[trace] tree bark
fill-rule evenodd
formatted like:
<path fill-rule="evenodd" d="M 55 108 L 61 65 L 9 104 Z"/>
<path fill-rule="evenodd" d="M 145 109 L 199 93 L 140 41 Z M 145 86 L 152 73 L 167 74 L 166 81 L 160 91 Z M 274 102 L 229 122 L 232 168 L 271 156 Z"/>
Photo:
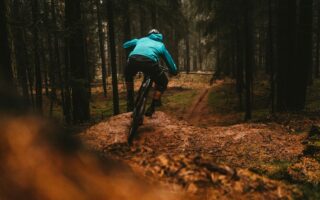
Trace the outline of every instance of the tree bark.
<path fill-rule="evenodd" d="M 6 11 L 7 7 L 5 0 L 0 0 L 0 43 L 0 72 L 0 90 L 4 89 L 7 85 L 13 85 L 13 75 L 11 63 L 11 52 L 8 39 L 7 19 L 7 15 Z"/>
<path fill-rule="evenodd" d="M 39 33 L 38 29 L 39 11 L 39 7 L 38 0 L 33 0 L 32 3 L 32 10 L 33 30 L 33 40 L 34 62 L 35 70 L 36 88 L 35 86 L 36 94 L 36 108 L 39 113 L 42 113 L 42 79 L 40 62 L 39 45 Z"/>
<path fill-rule="evenodd" d="M 67 30 L 69 30 L 67 39 L 69 60 L 70 64 L 70 68 L 72 84 L 71 85 L 72 93 L 72 97 L 73 119 L 74 123 L 81 123 L 89 120 L 90 118 L 89 96 L 88 91 L 88 73 L 86 65 L 85 55 L 84 36 L 84 32 L 82 28 L 83 23 L 81 17 L 81 8 L 80 1 L 76 0 L 66 0 L 65 10 L 66 14 L 66 26 Z"/>
<path fill-rule="evenodd" d="M 125 0 L 124 5 L 123 19 L 124 19 L 123 29 L 124 33 L 124 41 L 129 41 L 127 40 L 131 39 L 131 22 L 130 24 L 131 19 L 130 6 L 130 2 L 129 0 Z M 128 56 L 128 54 L 130 52 L 126 52 Z"/>
<path fill-rule="evenodd" d="M 123 33 L 124 31 L 123 38 L 123 42 L 125 42 L 131 39 L 131 17 L 130 6 L 130 2 L 129 0 L 125 0 L 124 5 L 123 16 L 124 20 Z M 121 70 L 119 70 L 121 74 L 122 72 L 123 74 L 123 69 L 125 68 L 126 62 L 130 53 L 132 49 L 126 49 L 125 51 L 125 55 L 123 55 L 123 50 L 122 45 L 119 45 L 119 49 L 121 53 L 122 54 L 118 56 L 122 59 L 119 60 L 122 61 L 122 62 L 119 67 Z"/>
<path fill-rule="evenodd" d="M 96 0 L 97 13 L 98 25 L 99 42 L 101 63 L 102 73 L 102 81 L 103 87 L 104 97 L 107 97 L 107 76 L 105 52 L 105 42 L 104 44 L 105 39 L 104 34 L 102 30 L 102 21 L 100 11 L 100 0 Z"/>
<path fill-rule="evenodd" d="M 268 0 L 268 42 L 267 46 L 268 48 L 267 53 L 268 51 L 267 58 L 269 66 L 268 67 L 270 70 L 270 84 L 271 92 L 270 90 L 271 106 L 271 113 L 274 113 L 275 109 L 275 83 L 274 76 L 275 72 L 274 67 L 274 47 L 273 40 L 274 42 L 273 35 L 273 25 L 272 6 L 273 4 L 272 0 Z"/>
<path fill-rule="evenodd" d="M 146 17 L 146 12 L 143 6 L 143 5 L 140 4 L 139 7 L 139 18 L 140 30 L 140 34 L 141 36 L 146 34 L 147 30 L 145 29 L 147 29 L 145 23 L 146 25 L 145 15 Z"/>
<path fill-rule="evenodd" d="M 8 38 L 9 34 L 7 14 L 7 7 L 6 0 L 0 0 L 0 98 L 0 113 L 3 114 L 3 112 L 10 112 L 21 113 L 25 107 L 21 107 L 21 103 L 18 97 L 16 88 L 14 84 L 11 55 L 10 42 Z"/>
<path fill-rule="evenodd" d="M 296 13 L 296 2 L 291 0 L 282 0 L 278 2 L 278 14 L 277 37 L 277 76 L 277 111 L 289 111 L 295 109 L 293 103 L 295 97 L 293 96 L 297 95 L 295 86 L 296 86 L 298 80 L 302 80 L 300 78 L 296 79 L 295 76 L 297 73 L 297 66 L 296 62 L 297 52 L 296 54 L 297 48 Z M 290 99 L 293 97 L 294 99 Z"/>
<path fill-rule="evenodd" d="M 203 65 L 202 67 L 203 63 L 203 53 L 202 48 L 201 37 L 201 33 L 199 30 L 198 35 L 198 52 L 199 66 L 199 70 L 203 71 L 201 70 L 203 70 Z"/>
<path fill-rule="evenodd" d="M 153 2 L 152 2 L 150 10 L 151 14 L 151 18 L 152 28 L 158 28 L 158 12 L 157 3 Z"/>
<path fill-rule="evenodd" d="M 304 109 L 306 100 L 306 96 L 308 83 L 312 81 L 310 74 L 312 74 L 312 67 L 313 59 L 312 61 L 313 43 L 312 37 L 313 35 L 312 31 L 313 13 L 313 0 L 300 0 L 300 18 L 298 33 L 298 57 L 296 79 L 296 90 L 295 94 L 292 94 L 291 98 L 295 97 L 295 101 L 293 107 L 299 110 Z"/>
<path fill-rule="evenodd" d="M 64 95 L 65 99 L 64 112 L 65 120 L 67 124 L 70 124 L 72 120 L 72 106 L 71 97 L 70 78 L 70 60 L 69 45 L 70 47 L 67 37 L 66 39 L 65 54 L 65 60 L 64 79 L 64 89 L 65 93 Z"/>
<path fill-rule="evenodd" d="M 237 63 L 236 88 L 238 96 L 239 108 L 241 111 L 243 108 L 243 97 L 242 99 L 243 93 L 244 84 L 243 75 L 243 47 L 241 37 L 241 33 L 238 27 L 237 27 L 236 31 L 237 31 L 236 47 L 237 51 L 236 56 Z"/>
<path fill-rule="evenodd" d="M 39 44 L 39 53 L 40 57 L 39 59 L 40 61 L 41 71 L 43 82 L 45 93 L 46 96 L 49 96 L 49 91 L 48 74 L 48 68 L 50 68 L 50 54 L 49 57 L 49 62 L 46 58 L 44 44 L 44 40 L 40 39 Z M 41 39 L 41 34 L 40 37 Z M 50 48 L 49 46 L 48 48 Z"/>
<path fill-rule="evenodd" d="M 53 53 L 54 57 L 53 59 L 54 65 L 56 69 L 58 81 L 59 89 L 60 89 L 61 103 L 63 111 L 63 114 L 66 122 L 69 123 L 71 122 L 71 111 L 66 109 L 66 97 L 65 88 L 68 88 L 68 85 L 64 83 L 66 83 L 68 75 L 67 71 L 65 75 L 65 81 L 63 78 L 63 74 L 61 64 L 62 62 L 60 53 L 59 40 L 57 33 L 57 31 L 53 31 L 53 41 L 54 49 Z M 51 5 L 52 23 L 55 30 L 59 29 L 58 28 L 56 12 L 56 0 L 51 0 Z M 68 66 L 66 62 L 66 66 Z M 68 101 L 71 102 L 71 101 L 72 100 Z M 71 106 L 68 107 L 71 108 Z M 70 93 L 69 96 L 70 98 Z"/>
<path fill-rule="evenodd" d="M 174 29 L 173 32 L 173 48 L 172 46 L 173 50 L 173 56 L 174 60 L 176 63 L 177 67 L 181 66 L 180 65 L 179 62 L 180 64 L 179 57 L 179 39 L 178 35 L 177 30 Z"/>
<path fill-rule="evenodd" d="M 246 91 L 245 95 L 246 103 L 245 120 L 250 120 L 252 117 L 252 99 L 253 73 L 253 63 L 254 59 L 253 44 L 253 17 L 252 19 L 253 5 L 252 7 L 253 2 L 250 0 L 245 0 L 245 17 L 244 21 L 245 35 L 245 87 Z"/>
<path fill-rule="evenodd" d="M 217 43 L 216 47 L 216 51 L 215 55 L 216 59 L 216 66 L 215 71 L 213 77 L 213 79 L 217 79 L 220 78 L 222 69 L 221 64 L 221 55 L 220 38 L 220 33 L 219 28 L 218 26 L 216 33 L 216 43 Z"/>
<path fill-rule="evenodd" d="M 12 26 L 13 41 L 14 45 L 16 62 L 17 68 L 17 77 L 19 86 L 22 88 L 22 94 L 24 102 L 24 106 L 29 106 L 30 104 L 30 99 L 28 86 L 27 69 L 29 68 L 27 58 L 27 53 L 25 47 L 26 45 L 23 26 L 19 26 L 18 24 L 14 26 Z M 13 19 L 19 23 L 23 23 L 23 18 L 21 15 L 21 9 L 20 11 L 21 1 L 19 0 L 13 0 L 12 10 L 15 14 Z"/>
<path fill-rule="evenodd" d="M 190 34 L 188 30 L 187 33 L 185 35 L 186 51 L 186 64 L 185 69 L 187 74 L 191 73 L 190 72 L 190 41 L 189 34 Z"/>
<path fill-rule="evenodd" d="M 196 72 L 197 70 L 198 72 L 197 59 L 197 55 L 193 55 L 193 69 L 192 70 Z M 197 54 L 197 52 L 194 52 L 194 54 Z"/>
<path fill-rule="evenodd" d="M 320 66 L 320 54 L 319 56 L 320 52 L 320 1 L 318 0 L 317 3 L 317 18 L 316 35 L 316 60 L 314 74 L 316 78 L 319 78 L 320 72 L 319 74 Z"/>
<path fill-rule="evenodd" d="M 48 64 L 46 68 L 46 73 L 44 74 L 46 90 L 46 95 L 49 95 L 48 88 L 48 78 L 47 78 L 49 75 L 50 85 L 50 108 L 49 112 L 51 117 L 53 113 L 53 108 L 54 104 L 57 100 L 57 96 L 56 91 L 57 87 L 56 80 L 56 68 L 54 60 L 52 42 L 52 36 L 50 28 L 51 28 L 49 24 L 50 24 L 51 21 L 49 21 L 50 15 L 49 5 L 47 1 L 42 1 L 44 5 L 44 21 L 46 30 L 48 53 Z M 44 51 L 41 51 L 43 61 L 45 61 L 45 58 Z"/>
<path fill-rule="evenodd" d="M 112 78 L 113 98 L 113 111 L 114 115 L 118 115 L 120 113 L 119 106 L 118 84 L 117 76 L 117 72 L 116 57 L 117 59 L 116 51 L 115 38 L 114 27 L 113 4 L 113 0 L 107 0 L 107 9 L 108 23 L 109 47 L 111 64 Z"/>

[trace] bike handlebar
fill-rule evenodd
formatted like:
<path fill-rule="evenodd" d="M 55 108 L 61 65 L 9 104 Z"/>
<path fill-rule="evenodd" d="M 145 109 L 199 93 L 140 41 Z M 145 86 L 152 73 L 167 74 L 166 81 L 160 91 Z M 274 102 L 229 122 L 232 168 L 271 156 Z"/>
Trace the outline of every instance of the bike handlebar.
<path fill-rule="evenodd" d="M 168 68 L 164 67 L 164 66 L 159 64 L 159 68 L 164 72 L 169 72 Z"/>
<path fill-rule="evenodd" d="M 170 74 L 170 76 L 176 76 L 178 73 L 177 74 L 171 73 L 169 69 L 168 68 L 163 66 L 159 64 L 159 66 L 162 71 Z"/>

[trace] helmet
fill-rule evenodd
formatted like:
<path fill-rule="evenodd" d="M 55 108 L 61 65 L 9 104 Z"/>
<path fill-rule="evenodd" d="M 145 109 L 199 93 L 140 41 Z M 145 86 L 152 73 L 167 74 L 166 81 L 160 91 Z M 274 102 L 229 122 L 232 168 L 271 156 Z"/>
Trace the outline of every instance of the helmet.
<path fill-rule="evenodd" d="M 155 29 L 153 29 L 149 31 L 148 34 L 148 35 L 153 34 L 160 34 L 159 30 Z"/>

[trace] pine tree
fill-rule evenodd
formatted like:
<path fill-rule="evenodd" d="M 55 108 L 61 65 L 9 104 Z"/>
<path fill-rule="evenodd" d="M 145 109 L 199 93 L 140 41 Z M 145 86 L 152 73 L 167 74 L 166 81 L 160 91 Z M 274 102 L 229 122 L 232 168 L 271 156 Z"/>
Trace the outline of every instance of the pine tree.
<path fill-rule="evenodd" d="M 67 44 L 68 54 L 68 58 L 70 63 L 72 98 L 72 111 L 73 119 L 74 123 L 84 122 L 90 120 L 90 113 L 88 88 L 88 75 L 86 65 L 85 54 L 84 35 L 82 25 L 81 6 L 80 1 L 76 0 L 66 0 L 65 10 L 66 20 L 66 27 L 68 31 Z"/>
<path fill-rule="evenodd" d="M 117 71 L 117 67 L 116 58 L 117 58 L 116 51 L 114 27 L 113 2 L 113 0 L 107 0 L 107 6 L 108 26 L 108 35 L 110 55 L 111 62 L 112 78 L 113 98 L 113 114 L 116 115 L 120 113 L 119 104 L 118 85 Z"/>

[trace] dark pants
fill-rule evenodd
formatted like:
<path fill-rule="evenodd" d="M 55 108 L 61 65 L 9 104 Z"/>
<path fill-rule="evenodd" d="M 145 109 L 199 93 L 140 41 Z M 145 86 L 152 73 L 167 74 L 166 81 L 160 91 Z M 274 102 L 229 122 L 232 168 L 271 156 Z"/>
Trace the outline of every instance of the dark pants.
<path fill-rule="evenodd" d="M 166 75 L 160 67 L 159 64 L 146 57 L 138 55 L 134 55 L 129 58 L 128 61 L 127 65 L 125 69 L 125 79 L 127 83 L 127 85 L 130 85 L 130 83 L 133 83 L 133 79 L 135 75 L 139 72 L 143 72 L 145 76 L 146 75 L 149 75 L 156 85 L 155 89 L 163 93 L 167 88 L 168 83 L 168 79 Z M 132 88 L 127 88 L 128 90 L 132 89 L 133 91 L 133 86 L 132 84 Z"/>

